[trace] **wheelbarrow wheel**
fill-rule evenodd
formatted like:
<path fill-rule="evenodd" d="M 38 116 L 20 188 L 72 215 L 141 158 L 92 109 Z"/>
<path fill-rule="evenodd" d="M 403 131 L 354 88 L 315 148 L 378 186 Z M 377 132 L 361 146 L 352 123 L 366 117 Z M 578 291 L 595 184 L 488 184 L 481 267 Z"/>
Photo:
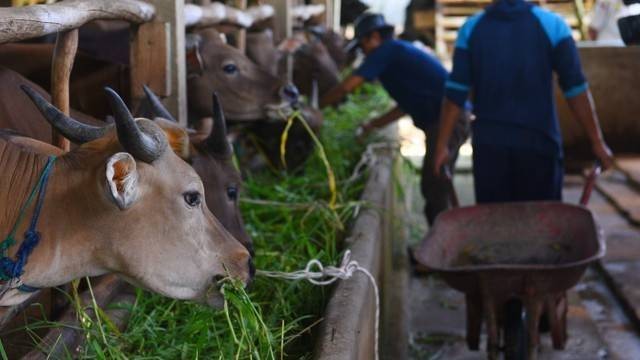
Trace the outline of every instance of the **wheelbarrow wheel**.
<path fill-rule="evenodd" d="M 528 357 L 528 337 L 526 323 L 526 319 L 523 315 L 523 310 L 522 303 L 518 300 L 511 300 L 506 304 L 505 315 L 505 319 L 503 327 L 504 347 L 504 356 L 506 360 L 526 360 Z"/>

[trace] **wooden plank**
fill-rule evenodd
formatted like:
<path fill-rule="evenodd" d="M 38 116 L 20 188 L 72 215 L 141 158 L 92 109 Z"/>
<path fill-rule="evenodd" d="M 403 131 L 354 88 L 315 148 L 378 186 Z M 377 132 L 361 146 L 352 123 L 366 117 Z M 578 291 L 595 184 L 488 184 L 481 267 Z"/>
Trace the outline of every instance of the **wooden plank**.
<path fill-rule="evenodd" d="M 168 110 L 174 115 L 182 125 L 186 126 L 187 119 L 186 74 L 185 41 L 184 8 L 184 0 L 167 1 L 165 0 L 145 0 L 154 5 L 156 9 L 156 22 L 168 24 L 167 48 L 168 49 L 152 49 L 154 56 L 166 56 L 168 60 L 167 69 L 163 72 L 156 73 L 155 76 L 161 76 L 166 77 L 168 84 L 168 90 L 160 93 L 168 94 L 163 101 Z M 140 87 L 132 88 L 132 95 L 140 95 Z M 131 48 L 143 47 L 143 44 L 135 44 L 135 40 Z M 162 87 L 161 81 L 164 85 L 164 80 L 159 80 L 157 85 Z M 155 29 L 156 36 L 163 30 Z M 144 71 L 143 69 L 135 70 L 132 67 L 132 72 Z M 131 96 L 133 100 L 140 99 L 139 97 Z M 132 65 L 134 62 L 132 50 Z M 145 56 L 140 53 L 135 56 Z M 158 27 L 167 25 L 153 25 Z M 141 39 L 134 35 L 134 39 Z M 157 90 L 153 86 L 152 90 Z"/>
<path fill-rule="evenodd" d="M 275 10 L 275 22 L 274 37 L 276 44 L 287 38 L 290 38 L 293 34 L 293 18 L 291 10 L 295 4 L 294 5 L 294 0 L 268 0 L 265 2 L 272 5 Z M 287 78 L 292 82 L 293 74 L 293 60 L 291 55 L 287 55 L 286 70 Z"/>
<path fill-rule="evenodd" d="M 626 181 L 626 177 L 621 172 L 615 172 L 607 177 L 599 180 L 596 185 L 597 190 L 602 193 L 617 210 L 626 217 L 628 221 L 635 225 L 640 225 L 640 194 L 636 191 L 629 187 Z"/>
<path fill-rule="evenodd" d="M 169 23 L 161 22 L 152 22 L 138 26 L 138 31 L 134 33 L 131 50 L 131 84 L 132 98 L 135 102 L 144 98 L 143 85 L 147 85 L 159 96 L 165 97 L 171 95 L 170 63 L 169 58 L 170 54 L 169 35 L 170 27 Z"/>
<path fill-rule="evenodd" d="M 235 32 L 236 46 L 241 52 L 245 53 L 246 51 L 246 31 L 245 29 L 241 29 Z M 248 4 L 247 0 L 235 0 L 235 7 L 236 7 L 241 10 L 246 10 Z"/>
<path fill-rule="evenodd" d="M 633 158 L 622 158 L 616 159 L 616 163 L 618 168 L 624 173 L 627 178 L 627 180 L 636 190 L 640 189 L 640 158 L 635 157 Z"/>
<path fill-rule="evenodd" d="M 0 8 L 0 43 L 13 42 L 32 38 L 54 33 L 66 31 L 77 28 L 90 21 L 100 19 L 108 20 L 113 19 L 125 20 L 134 23 L 143 23 L 149 21 L 153 18 L 155 11 L 154 7 L 144 2 L 135 0 L 92 1 L 86 0 L 68 0 L 63 2 L 47 5 L 39 5 L 16 8 Z"/>

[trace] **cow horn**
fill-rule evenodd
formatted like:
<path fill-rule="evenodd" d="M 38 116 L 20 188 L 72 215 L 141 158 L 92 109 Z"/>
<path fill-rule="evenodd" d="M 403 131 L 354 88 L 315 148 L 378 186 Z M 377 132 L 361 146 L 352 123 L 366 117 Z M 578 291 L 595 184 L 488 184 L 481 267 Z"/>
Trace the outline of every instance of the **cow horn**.
<path fill-rule="evenodd" d="M 24 84 L 19 87 L 26 93 L 36 106 L 45 119 L 60 133 L 71 141 L 80 144 L 92 141 L 103 136 L 110 128 L 110 126 L 98 127 L 84 124 L 66 115 L 50 103 L 36 91 L 27 85 Z"/>
<path fill-rule="evenodd" d="M 155 93 L 147 86 L 143 84 L 143 89 L 145 93 L 147 100 L 148 100 L 154 114 L 154 116 L 161 117 L 165 119 L 170 121 L 177 122 L 176 120 L 167 109 Z"/>
<path fill-rule="evenodd" d="M 217 93 L 214 92 L 212 96 L 213 98 L 213 129 L 206 141 L 207 147 L 213 152 L 219 155 L 225 156 L 229 156 L 231 153 L 230 145 L 227 139 L 226 121 L 224 115 L 222 107 L 221 107 Z"/>
<path fill-rule="evenodd" d="M 105 87 L 105 92 L 107 96 L 109 104 L 112 110 L 116 124 L 118 139 L 124 149 L 136 158 L 147 163 L 151 163 L 159 157 L 165 150 L 167 146 L 166 139 L 160 130 L 149 126 L 145 126 L 148 133 L 143 132 L 138 125 L 122 99 L 112 88 Z"/>

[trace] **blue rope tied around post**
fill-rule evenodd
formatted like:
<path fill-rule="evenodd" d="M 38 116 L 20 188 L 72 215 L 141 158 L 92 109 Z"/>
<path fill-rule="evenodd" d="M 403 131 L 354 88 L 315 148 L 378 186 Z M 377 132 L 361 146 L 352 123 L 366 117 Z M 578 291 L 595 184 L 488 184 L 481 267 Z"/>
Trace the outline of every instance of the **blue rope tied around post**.
<path fill-rule="evenodd" d="M 28 198 L 21 209 L 17 220 L 9 235 L 0 244 L 0 276 L 0 280 L 9 281 L 19 278 L 24 272 L 24 268 L 30 255 L 39 242 L 40 238 L 40 234 L 37 230 L 38 221 L 45 197 L 49 176 L 56 158 L 50 155 L 38 181 L 34 186 L 30 193 Z M 37 200 L 30 224 L 24 235 L 24 239 L 21 244 L 15 256 L 15 260 L 10 258 L 7 254 L 9 248 L 15 244 L 15 234 L 23 220 L 26 213 L 35 197 L 37 193 Z M 22 284 L 17 288 L 23 291 L 31 292 L 37 290 L 37 288 Z"/>

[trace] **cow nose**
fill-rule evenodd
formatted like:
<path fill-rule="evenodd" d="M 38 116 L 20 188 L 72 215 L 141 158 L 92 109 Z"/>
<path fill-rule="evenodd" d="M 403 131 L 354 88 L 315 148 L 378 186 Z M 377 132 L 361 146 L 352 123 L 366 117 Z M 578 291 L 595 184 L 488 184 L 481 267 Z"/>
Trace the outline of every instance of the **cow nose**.
<path fill-rule="evenodd" d="M 296 86 L 292 84 L 287 84 L 281 88 L 280 93 L 282 99 L 292 104 L 296 104 L 298 102 L 299 98 L 299 92 Z"/>

